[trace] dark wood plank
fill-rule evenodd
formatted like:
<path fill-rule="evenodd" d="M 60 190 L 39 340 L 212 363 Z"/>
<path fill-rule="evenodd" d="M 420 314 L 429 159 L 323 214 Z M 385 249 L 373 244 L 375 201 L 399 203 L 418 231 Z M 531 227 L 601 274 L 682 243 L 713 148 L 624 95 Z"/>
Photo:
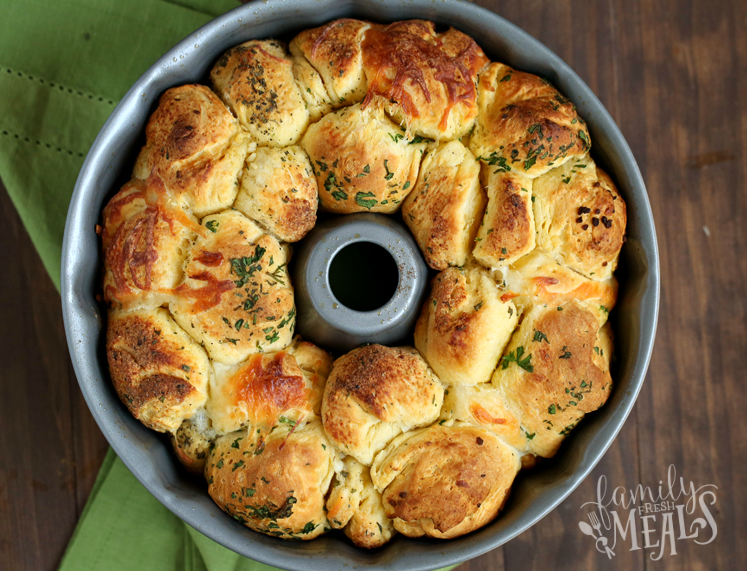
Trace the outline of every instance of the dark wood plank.
<path fill-rule="evenodd" d="M 719 489 L 713 511 L 718 527 L 717 541 L 703 547 L 692 541 L 677 541 L 677 556 L 664 556 L 660 562 L 647 561 L 647 569 L 744 569 L 747 565 L 744 542 L 739 540 L 747 526 L 745 515 L 745 468 L 744 413 L 747 397 L 739 385 L 744 373 L 744 351 L 747 344 L 745 281 L 747 273 L 745 222 L 746 105 L 744 24 L 747 14 L 745 2 L 666 1 L 613 1 L 621 30 L 636 30 L 620 37 L 619 75 L 632 94 L 621 103 L 620 124 L 637 157 L 647 184 L 657 225 L 661 256 L 663 292 L 656 349 L 648 381 L 638 401 L 641 483 L 652 486 L 665 477 L 670 464 L 695 487 L 714 483 Z"/>
<path fill-rule="evenodd" d="M 0 401 L 0 459 L 0 555 L 0 569 L 11 571 L 53 569 L 58 565 L 85 502 L 106 449 L 105 441 L 84 404 L 70 363 L 62 324 L 60 298 L 45 270 L 5 190 L 0 188 L 0 212 L 5 228 L 4 247 L 0 249 L 0 267 L 7 268 L 0 284 L 0 314 L 4 319 L 0 331 L 0 345 L 7 357 L 0 380 L 3 397 Z"/>

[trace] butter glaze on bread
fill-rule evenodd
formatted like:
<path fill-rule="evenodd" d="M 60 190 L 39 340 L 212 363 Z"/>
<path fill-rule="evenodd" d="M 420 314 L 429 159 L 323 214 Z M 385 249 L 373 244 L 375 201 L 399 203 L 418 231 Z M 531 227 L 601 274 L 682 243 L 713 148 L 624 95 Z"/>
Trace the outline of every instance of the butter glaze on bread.
<path fill-rule="evenodd" d="M 370 465 L 375 454 L 387 445 L 391 439 L 403 432 L 432 423 L 438 416 L 443 400 L 444 390 L 440 382 L 417 351 L 408 347 L 390 348 L 374 344 L 356 349 L 339 358 L 334 364 L 326 385 L 322 406 L 322 417 L 326 433 L 341 451 L 354 457 L 364 465 Z"/>
<path fill-rule="evenodd" d="M 287 53 L 284 45 L 276 40 L 263 41 L 250 41 L 230 49 L 220 58 L 211 72 L 210 78 L 218 93 L 238 119 L 242 126 L 259 145 L 283 147 L 297 142 L 309 123 L 309 112 L 293 75 L 293 62 Z"/>
<path fill-rule="evenodd" d="M 462 535 L 480 527 L 493 520 L 503 506 L 520 465 L 518 453 L 490 432 L 470 425 L 460 423 L 449 427 L 436 425 L 405 434 L 394 440 L 377 458 L 371 471 L 373 483 L 382 493 L 384 510 L 398 531 L 410 537 L 427 536 L 446 539 Z"/>
<path fill-rule="evenodd" d="M 205 351 L 179 327 L 166 310 L 159 308 L 129 312 L 114 310 L 108 314 L 106 352 L 114 386 L 120 398 L 134 416 L 151 428 L 163 432 L 174 432 L 206 402 L 210 365 Z"/>
<path fill-rule="evenodd" d="M 501 292 L 486 270 L 477 266 L 463 268 L 448 268 L 433 279 L 430 297 L 424 305 L 415 329 L 415 345 L 444 383 L 451 385 L 484 383 L 489 380 L 507 343 L 518 321 L 518 313 L 512 301 L 501 299 Z"/>
<path fill-rule="evenodd" d="M 401 130 L 387 118 L 381 107 L 373 105 L 364 109 L 357 104 L 329 114 L 310 126 L 300 143 L 311 160 L 317 180 L 321 206 L 331 212 L 341 214 L 360 212 L 374 212 L 391 213 L 397 210 L 416 183 L 421 159 L 426 144 L 407 139 Z"/>
<path fill-rule="evenodd" d="M 591 159 L 589 131 L 573 104 L 543 78 L 489 60 L 477 44 L 458 30 L 437 31 L 434 22 L 414 20 L 384 24 L 344 19 L 300 32 L 288 45 L 274 39 L 250 40 L 223 53 L 210 72 L 211 86 L 185 85 L 166 90 L 148 122 L 132 176 L 104 208 L 102 220 L 103 299 L 108 309 L 106 352 L 114 388 L 131 413 L 145 425 L 169 435 L 176 457 L 191 473 L 205 475 L 210 496 L 224 511 L 254 531 L 284 539 L 311 539 L 334 529 L 343 533 L 359 548 L 372 549 L 384 545 L 398 532 L 411 537 L 454 538 L 487 525 L 503 509 L 517 473 L 554 454 L 577 423 L 606 402 L 613 387 L 609 367 L 614 342 L 608 316 L 618 298 L 615 272 L 626 231 L 626 204 L 609 176 Z M 430 267 L 438 271 L 413 332 L 415 348 L 365 345 L 337 358 L 295 335 L 294 289 L 287 270 L 293 246 L 315 226 L 319 207 L 331 216 L 364 211 L 402 216 Z"/>
<path fill-rule="evenodd" d="M 146 128 L 146 142 L 137 159 L 133 173 L 133 177 L 145 180 L 155 174 L 161 179 L 166 189 L 181 206 L 199 217 L 229 208 L 235 199 L 238 189 L 236 183 L 243 166 L 245 156 L 250 149 L 250 137 L 240 129 L 236 120 L 212 91 L 201 85 L 186 85 L 170 89 L 161 97 L 158 107 L 151 117 Z"/>
<path fill-rule="evenodd" d="M 437 270 L 443 270 L 450 266 L 464 266 L 468 261 L 486 201 L 479 182 L 480 168 L 472 153 L 458 141 L 451 141 L 429 151 L 422 162 L 417 182 L 402 206 L 403 219 L 413 234 L 429 266 Z"/>

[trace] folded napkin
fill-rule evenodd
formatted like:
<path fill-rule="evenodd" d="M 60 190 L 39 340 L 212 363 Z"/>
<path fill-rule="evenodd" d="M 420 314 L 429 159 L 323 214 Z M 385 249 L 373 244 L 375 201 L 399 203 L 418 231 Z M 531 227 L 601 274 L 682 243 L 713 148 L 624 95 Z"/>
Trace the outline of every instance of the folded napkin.
<path fill-rule="evenodd" d="M 59 290 L 62 237 L 69 200 L 86 153 L 106 119 L 134 81 L 169 48 L 209 20 L 239 4 L 233 0 L 0 0 L 0 129 L 0 176 L 53 282 Z M 210 540 L 174 516 L 140 484 L 110 449 L 61 564 L 60 571 L 275 571 L 275 568 L 244 558 Z"/>

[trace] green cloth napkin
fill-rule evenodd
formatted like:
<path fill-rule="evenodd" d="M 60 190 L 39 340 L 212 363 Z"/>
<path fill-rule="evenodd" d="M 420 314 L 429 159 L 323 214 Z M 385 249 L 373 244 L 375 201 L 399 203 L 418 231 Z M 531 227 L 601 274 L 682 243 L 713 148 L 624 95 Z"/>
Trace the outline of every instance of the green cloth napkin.
<path fill-rule="evenodd" d="M 59 290 L 62 237 L 69 200 L 85 156 L 101 127 L 128 88 L 169 48 L 214 17 L 238 5 L 235 0 L 0 0 L 0 176 L 53 282 Z M 62 562 L 60 571 L 275 571 L 275 568 L 244 558 L 210 540 L 174 516 L 141 485 L 110 449 Z"/>

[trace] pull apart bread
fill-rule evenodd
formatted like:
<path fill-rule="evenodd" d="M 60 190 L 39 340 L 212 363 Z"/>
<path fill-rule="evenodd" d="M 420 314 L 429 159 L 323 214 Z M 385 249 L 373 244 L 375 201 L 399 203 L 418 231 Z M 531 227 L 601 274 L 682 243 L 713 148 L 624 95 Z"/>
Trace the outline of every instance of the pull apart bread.
<path fill-rule="evenodd" d="M 618 296 L 614 273 L 625 237 L 626 206 L 613 181 L 590 157 L 591 137 L 575 106 L 544 79 L 489 60 L 473 40 L 454 28 L 439 34 L 431 21 L 407 21 L 384 25 L 345 19 L 299 33 L 288 46 L 277 40 L 252 40 L 226 51 L 210 72 L 210 86 L 186 85 L 166 90 L 146 127 L 146 140 L 129 180 L 104 208 L 100 230 L 104 263 L 103 298 L 108 307 L 106 347 L 112 382 L 124 405 L 149 428 L 169 434 L 178 458 L 192 473 L 205 475 L 210 496 L 225 512 L 253 530 L 286 539 L 309 539 L 338 528 L 361 548 L 381 547 L 397 533 L 447 539 L 465 534 L 491 522 L 504 506 L 518 471 L 553 455 L 582 417 L 603 405 L 611 393 L 612 330 L 607 320 Z M 315 225 L 318 207 L 331 213 L 378 212 L 402 215 L 430 267 L 438 271 L 414 331 L 414 347 L 363 346 L 337 358 L 296 336 L 294 294 L 287 270 L 292 248 Z"/>

